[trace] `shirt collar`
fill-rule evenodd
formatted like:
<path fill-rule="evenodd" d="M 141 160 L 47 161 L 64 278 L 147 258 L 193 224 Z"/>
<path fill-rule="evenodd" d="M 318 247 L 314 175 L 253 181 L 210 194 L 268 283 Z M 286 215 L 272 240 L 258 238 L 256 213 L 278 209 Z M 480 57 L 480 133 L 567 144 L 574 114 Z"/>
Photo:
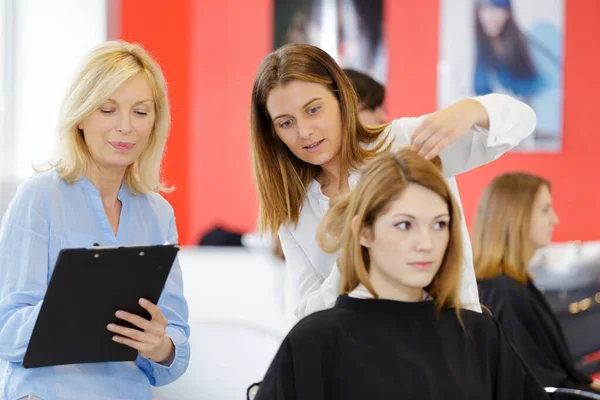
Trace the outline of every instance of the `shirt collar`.
<path fill-rule="evenodd" d="M 363 299 L 371 299 L 374 297 L 373 296 L 365 286 L 361 283 L 351 292 L 347 295 L 350 297 L 358 298 Z M 423 294 L 423 300 L 432 300 L 432 298 L 424 289 Z"/>
<path fill-rule="evenodd" d="M 74 185 L 78 185 L 84 189 L 99 197 L 100 196 L 99 191 L 91 181 L 85 176 L 84 176 L 74 183 Z M 127 182 L 123 181 L 117 195 L 118 199 L 122 202 L 126 200 L 130 197 L 130 191 L 129 193 Z"/>

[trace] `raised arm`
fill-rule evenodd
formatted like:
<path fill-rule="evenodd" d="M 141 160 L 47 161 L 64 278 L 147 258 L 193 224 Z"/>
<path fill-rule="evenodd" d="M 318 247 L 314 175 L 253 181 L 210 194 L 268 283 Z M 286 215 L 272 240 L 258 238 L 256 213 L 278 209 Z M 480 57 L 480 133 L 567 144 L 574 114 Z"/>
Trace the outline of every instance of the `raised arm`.
<path fill-rule="evenodd" d="M 468 171 L 497 159 L 504 153 L 517 145 L 534 131 L 536 124 L 536 114 L 530 106 L 509 96 L 500 94 L 489 94 L 489 95 L 463 100 L 445 109 L 416 118 L 401 118 L 392 122 L 392 132 L 396 146 L 410 145 L 427 158 L 432 158 L 439 154 L 442 159 L 445 177 L 450 177 Z"/>

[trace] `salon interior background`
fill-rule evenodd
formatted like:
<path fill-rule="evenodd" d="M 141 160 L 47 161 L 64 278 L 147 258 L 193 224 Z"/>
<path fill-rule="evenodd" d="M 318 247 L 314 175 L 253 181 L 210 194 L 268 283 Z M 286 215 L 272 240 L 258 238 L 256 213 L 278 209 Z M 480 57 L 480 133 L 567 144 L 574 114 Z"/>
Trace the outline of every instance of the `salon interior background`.
<path fill-rule="evenodd" d="M 246 231 L 254 229 L 257 205 L 251 174 L 248 144 L 248 121 L 251 86 L 258 64 L 272 46 L 273 0 L 238 1 L 186 0 L 167 2 L 160 0 L 53 0 L 0 0 L 0 207 L 1 215 L 14 192 L 17 183 L 33 173 L 29 161 L 42 161 L 50 152 L 53 141 L 53 129 L 61 96 L 78 60 L 94 45 L 106 39 L 120 38 L 141 43 L 160 61 L 169 84 L 173 121 L 166 159 L 165 176 L 178 189 L 168 196 L 175 209 L 182 244 L 194 243 L 201 233 L 216 224 Z M 592 39 L 600 37 L 600 0 L 565 0 L 564 137 L 563 150 L 557 154 L 508 154 L 499 161 L 458 177 L 467 220 L 470 224 L 481 190 L 498 173 L 509 170 L 527 170 L 552 180 L 555 204 L 562 221 L 554 237 L 556 241 L 597 239 L 600 222 L 598 151 L 600 140 L 594 121 L 598 114 L 595 94 L 600 92 L 600 42 Z M 389 51 L 389 66 L 387 108 L 390 116 L 418 115 L 434 110 L 436 103 L 436 72 L 438 56 L 439 0 L 385 0 L 385 30 Z"/>

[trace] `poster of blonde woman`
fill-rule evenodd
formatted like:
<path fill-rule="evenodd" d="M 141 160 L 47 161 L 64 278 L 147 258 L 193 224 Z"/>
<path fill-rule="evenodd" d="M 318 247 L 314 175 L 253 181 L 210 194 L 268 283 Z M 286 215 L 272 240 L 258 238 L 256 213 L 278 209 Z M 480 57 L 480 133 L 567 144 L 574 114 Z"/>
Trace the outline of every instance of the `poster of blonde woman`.
<path fill-rule="evenodd" d="M 536 112 L 538 120 L 535 133 L 514 150 L 518 152 L 558 152 L 562 149 L 563 115 L 563 48 L 564 26 L 564 0 L 440 0 L 440 16 L 438 82 L 438 107 L 443 108 L 461 98 L 492 93 L 506 93 L 518 98 L 531 106 Z"/>
<path fill-rule="evenodd" d="M 274 0 L 274 49 L 278 48 L 287 43 L 302 43 L 314 45 L 324 50 L 330 55 L 344 68 L 351 68 L 367 74 L 382 83 L 386 83 L 387 65 L 387 56 L 385 42 L 383 38 L 383 0 Z"/>

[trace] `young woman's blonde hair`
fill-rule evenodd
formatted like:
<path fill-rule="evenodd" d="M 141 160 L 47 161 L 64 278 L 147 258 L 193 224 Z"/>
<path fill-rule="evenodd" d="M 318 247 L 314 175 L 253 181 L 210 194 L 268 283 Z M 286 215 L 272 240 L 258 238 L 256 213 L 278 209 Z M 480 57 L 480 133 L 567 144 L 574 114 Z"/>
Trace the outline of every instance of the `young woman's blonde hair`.
<path fill-rule="evenodd" d="M 368 249 L 361 245 L 359 236 L 362 228 L 372 228 L 377 218 L 388 210 L 391 202 L 399 198 L 409 185 L 413 184 L 425 187 L 437 194 L 446 202 L 450 217 L 448 246 L 441 267 L 429 286 L 425 288 L 426 292 L 435 299 L 437 313 L 444 308 L 460 308 L 459 288 L 461 275 L 463 254 L 460 211 L 441 172 L 441 161 L 437 157 L 429 162 L 409 148 L 402 148 L 394 151 L 384 152 L 374 158 L 364 170 L 357 186 L 349 192 L 334 198 L 317 231 L 317 240 L 321 248 L 328 253 L 341 252 L 338 263 L 341 273 L 342 294 L 349 293 L 362 283 L 376 299 L 378 295 L 369 279 L 370 261 Z M 354 216 L 358 222 L 352 227 Z"/>
<path fill-rule="evenodd" d="M 545 186 L 550 189 L 551 185 L 548 181 L 540 177 L 525 173 L 518 172 L 503 174 L 495 178 L 484 191 L 480 200 L 473 225 L 472 240 L 474 255 L 474 266 L 477 279 L 492 279 L 502 274 L 512 278 L 525 285 L 529 279 L 528 266 L 534 251 L 530 243 L 530 226 L 534 201 L 541 187 Z"/>
<path fill-rule="evenodd" d="M 79 69 L 62 103 L 58 120 L 56 157 L 49 161 L 47 166 L 36 170 L 41 171 L 56 168 L 60 177 L 71 183 L 87 175 L 93 162 L 78 124 L 103 104 L 119 87 L 132 78 L 140 74 L 145 78 L 151 90 L 155 109 L 155 118 L 154 127 L 146 147 L 137 161 L 126 168 L 125 181 L 134 194 L 139 193 L 145 194 L 154 191 L 171 191 L 161 181 L 160 173 L 162 160 L 170 125 L 170 113 L 165 80 L 160 67 L 141 46 L 121 41 L 109 41 L 93 49 L 82 61 Z"/>
<path fill-rule="evenodd" d="M 308 185 L 320 170 L 319 166 L 307 163 L 297 158 L 277 136 L 266 106 L 268 95 L 275 88 L 296 80 L 324 85 L 338 100 L 341 113 L 342 136 L 341 145 L 341 171 L 361 167 L 365 161 L 390 146 L 383 140 L 372 146 L 364 146 L 377 142 L 387 125 L 368 127 L 361 124 L 358 118 L 358 99 L 352 83 L 340 67 L 325 51 L 313 46 L 302 44 L 289 44 L 268 55 L 263 61 L 256 76 L 252 93 L 251 110 L 251 133 L 250 140 L 253 171 L 259 195 L 260 204 L 258 227 L 261 232 L 269 231 L 275 235 L 281 224 L 288 223 L 297 223 Z"/>

